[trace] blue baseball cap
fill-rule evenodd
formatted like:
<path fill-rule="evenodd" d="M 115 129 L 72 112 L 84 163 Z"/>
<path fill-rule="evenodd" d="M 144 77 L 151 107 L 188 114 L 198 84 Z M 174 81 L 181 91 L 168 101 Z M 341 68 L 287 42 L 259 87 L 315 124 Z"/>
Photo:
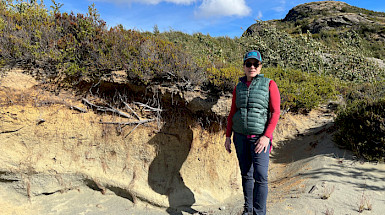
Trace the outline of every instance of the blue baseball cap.
<path fill-rule="evenodd" d="M 248 52 L 247 52 L 244 57 L 244 62 L 249 59 L 253 58 L 261 62 L 262 62 L 262 58 L 260 52 L 255 50 L 253 50 Z"/>

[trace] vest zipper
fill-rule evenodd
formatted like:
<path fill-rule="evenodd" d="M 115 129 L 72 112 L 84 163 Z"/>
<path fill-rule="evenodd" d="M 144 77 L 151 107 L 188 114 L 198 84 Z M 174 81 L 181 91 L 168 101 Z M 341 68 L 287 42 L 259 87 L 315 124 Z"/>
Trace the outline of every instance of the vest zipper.
<path fill-rule="evenodd" d="M 246 132 L 249 133 L 248 124 L 248 118 L 249 104 L 248 99 L 249 101 L 249 93 L 250 91 L 248 86 L 247 85 L 246 83 L 247 90 L 247 94 L 246 105 L 246 120 L 245 118 L 246 122 Z M 251 87 L 251 84 L 250 85 Z"/>

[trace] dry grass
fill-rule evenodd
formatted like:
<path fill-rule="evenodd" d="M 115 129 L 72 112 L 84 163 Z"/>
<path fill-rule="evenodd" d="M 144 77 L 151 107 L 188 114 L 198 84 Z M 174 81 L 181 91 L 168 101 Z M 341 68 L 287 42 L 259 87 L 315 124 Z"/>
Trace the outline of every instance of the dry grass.
<path fill-rule="evenodd" d="M 372 210 L 372 203 L 371 203 L 372 201 L 370 196 L 365 193 L 365 191 L 363 191 L 361 196 L 358 202 L 358 212 L 361 213 L 365 210 L 370 210 L 368 211 Z"/>

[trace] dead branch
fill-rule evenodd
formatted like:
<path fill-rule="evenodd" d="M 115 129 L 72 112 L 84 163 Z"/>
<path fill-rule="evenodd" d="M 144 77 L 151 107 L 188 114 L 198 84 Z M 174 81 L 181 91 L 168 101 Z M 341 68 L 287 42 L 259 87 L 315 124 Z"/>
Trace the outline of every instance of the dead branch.
<path fill-rule="evenodd" d="M 128 103 L 125 102 L 119 92 L 118 95 L 121 101 L 133 114 L 138 120 L 141 120 L 139 116 L 140 115 L 137 115 L 135 111 L 130 107 Z"/>
<path fill-rule="evenodd" d="M 137 124 L 136 125 L 127 135 L 126 134 L 124 138 L 125 138 L 129 135 L 140 125 L 150 122 L 154 121 L 156 119 L 149 119 L 147 120 L 141 120 L 133 122 L 98 122 L 101 124 L 108 124 L 119 125 L 119 126 L 123 125 L 124 126 L 129 125 L 133 125 Z"/>
<path fill-rule="evenodd" d="M 76 106 L 70 106 L 70 109 L 79 111 L 79 112 L 83 113 L 87 113 L 87 110 L 84 109 Z"/>
<path fill-rule="evenodd" d="M 138 102 L 134 102 L 134 104 L 138 105 L 145 108 L 149 109 L 150 110 L 146 110 L 144 111 L 149 111 L 162 112 L 163 110 L 159 108 L 157 108 L 151 107 L 145 104 Z"/>
<path fill-rule="evenodd" d="M 22 129 L 24 127 L 21 127 L 15 130 L 1 131 L 0 134 L 9 133 L 17 132 L 18 131 Z"/>
<path fill-rule="evenodd" d="M 140 118 L 136 113 L 127 103 L 122 100 L 123 104 L 131 111 L 132 111 L 132 112 L 137 119 L 140 120 L 142 120 Z"/>
<path fill-rule="evenodd" d="M 82 101 L 87 105 L 94 109 L 96 109 L 96 111 L 109 112 L 111 112 L 126 118 L 130 118 L 132 117 L 114 108 L 110 107 L 106 107 L 100 106 L 93 104 L 84 98 L 82 98 Z"/>
<path fill-rule="evenodd" d="M 139 125 L 154 121 L 156 119 L 146 119 L 148 120 L 144 120 L 129 122 L 102 122 L 102 121 L 98 123 L 101 124 L 106 124 L 121 125 Z"/>
<path fill-rule="evenodd" d="M 126 135 L 125 135 L 124 139 L 125 138 L 131 134 L 140 124 L 138 124 Z"/>

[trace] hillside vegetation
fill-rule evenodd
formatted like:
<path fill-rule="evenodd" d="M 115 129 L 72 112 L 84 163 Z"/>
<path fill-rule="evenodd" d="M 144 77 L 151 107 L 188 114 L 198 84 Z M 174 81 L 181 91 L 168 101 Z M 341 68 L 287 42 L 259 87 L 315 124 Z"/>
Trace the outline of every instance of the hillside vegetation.
<path fill-rule="evenodd" d="M 371 159 L 384 160 L 385 145 L 384 86 L 385 81 L 384 52 L 384 13 L 373 12 L 333 1 L 309 3 L 293 8 L 285 19 L 265 22 L 258 22 L 252 26 L 239 38 L 213 37 L 199 33 L 191 35 L 177 31 L 159 32 L 155 25 L 153 33 L 126 29 L 121 24 L 108 29 L 94 6 L 90 6 L 87 14 L 60 13 L 61 4 L 54 2 L 54 6 L 47 10 L 43 2 L 2 0 L 0 4 L 0 66 L 3 72 L 11 68 L 26 68 L 45 81 L 54 81 L 65 87 L 82 87 L 84 83 L 95 84 L 115 71 L 125 71 L 129 83 L 139 86 L 163 85 L 176 87 L 187 92 L 197 87 L 213 96 L 230 93 L 242 72 L 242 56 L 245 51 L 256 48 L 261 51 L 264 61 L 263 73 L 277 82 L 281 93 L 283 113 L 288 111 L 306 113 L 320 104 L 339 97 L 343 98 L 346 105 L 341 107 L 337 122 L 341 132 L 336 137 L 337 142 L 345 145 L 359 154 Z M 367 121 L 371 122 L 366 126 L 359 126 L 360 132 L 346 132 L 351 122 L 360 125 Z M 358 138 L 369 133 L 380 138 L 372 141 L 364 141 Z M 374 148 L 376 153 L 362 150 L 360 146 Z M 347 25 L 336 24 L 338 20 L 344 20 Z M 339 15 L 331 10 L 338 9 Z M 359 119 L 350 115 L 360 115 Z M 359 20 L 353 23 L 346 20 Z M 352 122 L 347 120 L 358 119 Z M 366 140 L 373 136 L 367 136 Z"/>

